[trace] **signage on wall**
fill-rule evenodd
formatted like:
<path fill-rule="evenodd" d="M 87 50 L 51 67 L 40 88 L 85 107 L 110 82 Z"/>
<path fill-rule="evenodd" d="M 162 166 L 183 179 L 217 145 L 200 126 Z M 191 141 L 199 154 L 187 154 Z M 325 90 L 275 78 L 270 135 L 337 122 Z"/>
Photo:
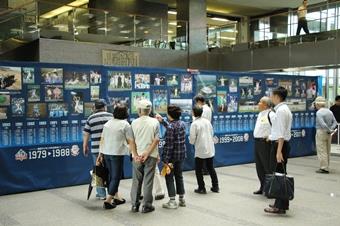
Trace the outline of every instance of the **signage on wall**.
<path fill-rule="evenodd" d="M 139 54 L 138 52 L 130 51 L 125 51 L 107 50 L 102 50 L 102 64 L 106 66 L 139 66 Z"/>

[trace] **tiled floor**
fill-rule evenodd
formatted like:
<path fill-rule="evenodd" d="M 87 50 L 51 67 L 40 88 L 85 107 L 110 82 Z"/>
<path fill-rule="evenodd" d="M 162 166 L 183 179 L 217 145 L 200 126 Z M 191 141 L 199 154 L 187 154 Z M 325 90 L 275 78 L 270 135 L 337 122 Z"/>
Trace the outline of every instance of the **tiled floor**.
<path fill-rule="evenodd" d="M 185 180 L 187 207 L 172 210 L 162 209 L 161 204 L 168 200 L 155 201 L 156 211 L 148 214 L 130 213 L 130 204 L 125 204 L 113 210 L 103 210 L 102 202 L 93 198 L 87 202 L 86 198 L 87 186 L 79 186 L 5 196 L 0 196 L 0 225 L 13 226 L 17 225 L 36 226 L 90 225 L 131 226 L 144 225 L 149 226 L 184 225 L 188 226 L 192 225 L 213 226 L 222 225 L 255 226 L 266 225 L 271 226 L 278 225 L 301 226 L 340 226 L 340 156 L 331 156 L 331 174 L 327 175 L 316 174 L 315 170 L 319 168 L 316 156 L 290 159 L 288 165 L 288 172 L 295 177 L 295 199 L 292 201 L 287 215 L 281 216 L 267 215 L 263 210 L 271 201 L 262 196 L 256 196 L 251 194 L 258 186 L 254 164 L 250 164 L 219 168 L 217 170 L 221 186 L 221 194 L 209 193 L 205 195 L 199 195 L 192 192 L 196 185 L 196 180 L 193 172 L 185 172 Z M 125 180 L 121 182 L 120 193 L 130 201 L 129 195 L 131 180 Z M 205 177 L 206 182 L 210 184 L 210 179 Z"/>

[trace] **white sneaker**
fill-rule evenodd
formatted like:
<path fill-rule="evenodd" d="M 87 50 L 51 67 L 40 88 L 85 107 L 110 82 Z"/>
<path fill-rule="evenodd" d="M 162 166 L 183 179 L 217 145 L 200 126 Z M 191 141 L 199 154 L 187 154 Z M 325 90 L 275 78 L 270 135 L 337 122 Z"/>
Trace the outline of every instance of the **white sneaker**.
<path fill-rule="evenodd" d="M 186 203 L 184 198 L 181 199 L 180 197 L 179 202 L 179 206 L 182 207 L 186 207 Z"/>
<path fill-rule="evenodd" d="M 177 209 L 178 207 L 178 205 L 175 200 L 171 200 L 168 202 L 163 204 L 162 207 L 168 209 Z"/>

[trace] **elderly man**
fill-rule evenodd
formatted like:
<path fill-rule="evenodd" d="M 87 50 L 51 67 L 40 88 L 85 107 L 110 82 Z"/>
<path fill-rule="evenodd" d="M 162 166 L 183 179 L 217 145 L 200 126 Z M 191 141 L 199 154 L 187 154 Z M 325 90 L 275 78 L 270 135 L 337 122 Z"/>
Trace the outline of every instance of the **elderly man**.
<path fill-rule="evenodd" d="M 317 153 L 320 163 L 320 169 L 315 172 L 319 173 L 323 173 L 328 174 L 329 172 L 329 165 L 331 145 L 331 135 L 334 131 L 337 125 L 337 122 L 333 114 L 326 106 L 326 100 L 322 96 L 318 96 L 315 100 L 314 104 L 317 111 L 316 116 L 316 145 Z"/>
<path fill-rule="evenodd" d="M 270 174 L 270 159 L 271 143 L 268 138 L 270 134 L 272 121 L 274 120 L 275 114 L 271 109 L 271 102 L 270 98 L 265 96 L 261 98 L 258 104 L 259 112 L 255 126 L 254 132 L 253 132 L 255 144 L 254 149 L 255 162 L 257 174 L 260 182 L 260 189 L 252 193 L 256 195 L 261 194 L 262 195 L 265 181 L 265 174 Z"/>
<path fill-rule="evenodd" d="M 131 191 L 132 208 L 132 212 L 139 212 L 141 191 L 142 183 L 143 185 L 143 204 L 142 213 L 147 213 L 156 210 L 152 204 L 153 200 L 152 191 L 156 165 L 159 154 L 158 150 L 159 136 L 159 128 L 160 126 L 158 120 L 149 116 L 152 106 L 151 101 L 144 99 L 139 101 L 137 105 L 138 113 L 140 117 L 132 122 L 132 129 L 134 136 L 137 149 L 137 156 L 133 154 L 133 179 Z"/>

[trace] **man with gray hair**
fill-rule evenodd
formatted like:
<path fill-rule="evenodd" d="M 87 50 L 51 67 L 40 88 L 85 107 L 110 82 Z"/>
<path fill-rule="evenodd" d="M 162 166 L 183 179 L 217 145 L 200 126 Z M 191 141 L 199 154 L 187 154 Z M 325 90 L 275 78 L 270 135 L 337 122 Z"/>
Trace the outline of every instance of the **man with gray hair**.
<path fill-rule="evenodd" d="M 132 208 L 132 212 L 139 212 L 141 190 L 143 183 L 143 204 L 142 213 L 146 213 L 154 211 L 152 191 L 156 165 L 159 154 L 158 150 L 159 136 L 159 128 L 160 126 L 158 120 L 149 116 L 152 106 L 151 101 L 144 99 L 138 102 L 137 105 L 138 113 L 140 117 L 133 121 L 131 125 L 135 140 L 137 151 L 138 156 L 133 156 L 133 176 L 131 192 Z"/>
<path fill-rule="evenodd" d="M 256 191 L 252 193 L 256 195 L 263 194 L 264 185 L 265 181 L 265 175 L 270 173 L 270 159 L 271 143 L 268 138 L 270 134 L 271 130 L 271 124 L 275 117 L 275 113 L 271 109 L 271 101 L 269 97 L 265 96 L 260 99 L 258 104 L 259 112 L 255 126 L 255 128 L 253 133 L 255 142 L 254 148 L 255 162 L 257 174 L 260 182 L 260 188 Z"/>
<path fill-rule="evenodd" d="M 316 146 L 318 158 L 320 162 L 320 169 L 315 172 L 320 173 L 328 174 L 329 172 L 330 153 L 331 147 L 331 135 L 334 131 L 337 126 L 337 122 L 333 114 L 326 106 L 326 101 L 324 97 L 319 96 L 314 100 L 314 105 L 317 111 L 316 116 L 316 136 L 315 138 L 316 142 Z"/>

